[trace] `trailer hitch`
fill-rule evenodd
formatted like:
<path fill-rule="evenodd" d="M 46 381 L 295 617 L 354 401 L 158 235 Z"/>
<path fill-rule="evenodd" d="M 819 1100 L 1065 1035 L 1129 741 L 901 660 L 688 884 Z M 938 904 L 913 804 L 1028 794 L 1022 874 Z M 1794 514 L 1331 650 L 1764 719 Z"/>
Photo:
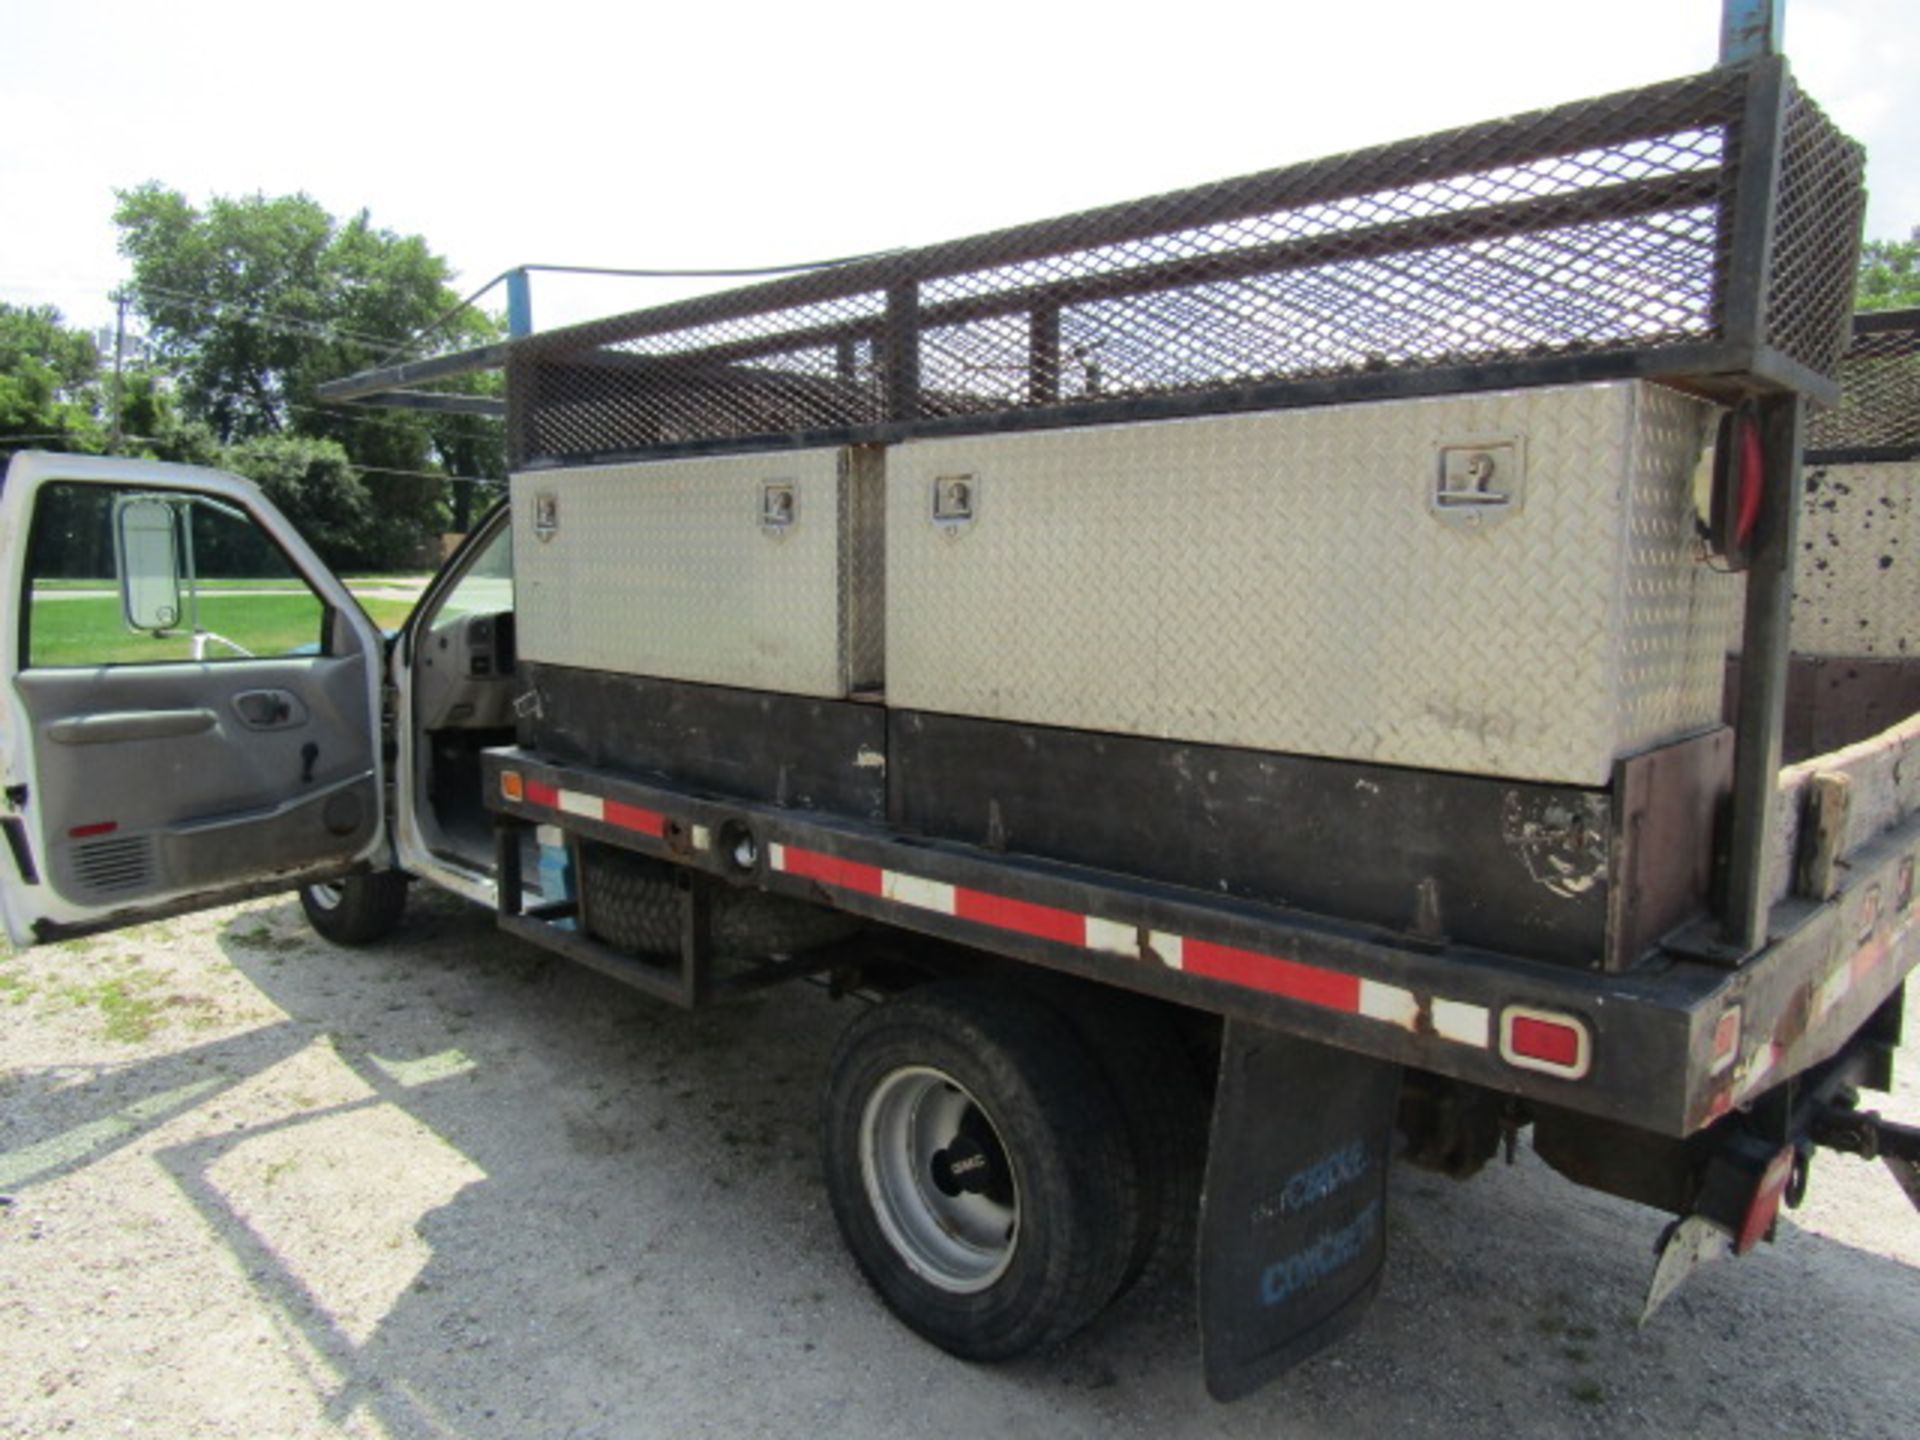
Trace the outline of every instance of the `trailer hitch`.
<path fill-rule="evenodd" d="M 1772 1234 L 1781 1204 L 1804 1194 L 1809 1147 L 1804 1142 L 1781 1144 L 1738 1129 L 1726 1135 L 1708 1162 L 1690 1212 L 1667 1227 L 1656 1248 L 1658 1258 L 1640 1318 L 1643 1327 L 1686 1278 L 1703 1264 L 1732 1255 L 1744 1255 Z"/>
<path fill-rule="evenodd" d="M 1877 1112 L 1855 1109 L 1852 1086 L 1842 1083 L 1825 1092 L 1829 1098 L 1806 1111 L 1797 1138 L 1781 1146 L 1764 1142 L 1752 1135 L 1735 1134 L 1713 1155 L 1693 1210 L 1668 1227 L 1658 1246 L 1658 1259 L 1641 1318 L 1643 1326 L 1686 1277 L 1703 1264 L 1728 1255 L 1743 1254 L 1771 1233 L 1780 1206 L 1796 1209 L 1804 1197 L 1812 1154 L 1817 1146 L 1885 1163 L 1910 1201 L 1920 1210 L 1920 1128 L 1885 1120 Z"/>
<path fill-rule="evenodd" d="M 1816 1115 L 1811 1132 L 1815 1144 L 1870 1161 L 1877 1159 L 1883 1161 L 1916 1209 L 1920 1211 L 1920 1128 L 1885 1120 L 1876 1112 L 1859 1110 L 1835 1103 Z"/>

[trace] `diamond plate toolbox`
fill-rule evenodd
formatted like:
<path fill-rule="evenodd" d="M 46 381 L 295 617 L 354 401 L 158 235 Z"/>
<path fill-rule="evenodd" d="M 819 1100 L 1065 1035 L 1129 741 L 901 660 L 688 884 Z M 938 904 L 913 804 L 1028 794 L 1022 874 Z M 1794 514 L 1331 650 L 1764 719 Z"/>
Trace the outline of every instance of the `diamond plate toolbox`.
<path fill-rule="evenodd" d="M 886 628 L 889 703 L 904 708 L 1594 786 L 1607 784 L 1616 757 L 1717 724 L 1730 592 L 1695 554 L 1693 479 L 1715 411 L 1704 404 L 1638 381 L 1080 429 L 906 442 L 889 455 Z"/>
<path fill-rule="evenodd" d="M 511 478 L 520 654 L 531 660 L 589 669 L 833 698 L 880 683 L 882 465 L 877 447 L 836 447 L 768 455 L 681 459 L 521 472 Z"/>

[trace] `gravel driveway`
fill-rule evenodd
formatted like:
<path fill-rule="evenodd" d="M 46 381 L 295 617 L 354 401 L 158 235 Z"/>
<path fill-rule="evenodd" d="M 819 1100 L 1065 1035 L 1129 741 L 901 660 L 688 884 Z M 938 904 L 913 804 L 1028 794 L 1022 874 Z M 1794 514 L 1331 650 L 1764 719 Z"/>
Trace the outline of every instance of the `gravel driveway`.
<path fill-rule="evenodd" d="M 1248 1402 L 1216 1407 L 1200 1387 L 1190 1284 L 1132 1296 L 1058 1353 L 1000 1368 L 973 1368 L 934 1351 L 888 1318 L 839 1247 L 815 1160 L 815 1080 L 849 1007 L 801 985 L 699 1016 L 676 1013 L 498 934 L 483 912 L 416 890 L 409 924 L 391 945 L 349 953 L 312 938 L 291 901 L 269 901 L 0 960 L 0 1436 L 333 1437 L 907 1436 L 1069 1437 L 1804 1434 L 1912 1437 L 1920 1427 L 1920 1224 L 1883 1169 L 1829 1155 L 1776 1247 L 1699 1273 L 1646 1331 L 1634 1326 L 1660 1216 L 1572 1188 L 1526 1153 L 1465 1186 L 1404 1169 L 1395 1181 L 1389 1281 L 1357 1335 Z M 1889 1115 L 1920 1120 L 1920 1045 L 1908 1044 Z"/>

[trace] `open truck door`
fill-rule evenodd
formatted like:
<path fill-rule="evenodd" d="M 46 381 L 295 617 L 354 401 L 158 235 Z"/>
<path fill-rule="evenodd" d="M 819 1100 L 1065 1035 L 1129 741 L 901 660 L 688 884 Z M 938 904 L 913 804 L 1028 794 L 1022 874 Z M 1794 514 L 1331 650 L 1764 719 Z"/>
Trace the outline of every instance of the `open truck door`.
<path fill-rule="evenodd" d="M 350 594 L 253 483 L 213 470 L 127 460 L 26 453 L 13 459 L 0 495 L 1 663 L 7 692 L 0 707 L 0 831 L 0 912 L 15 944 L 38 943 L 215 905 L 379 862 L 387 849 L 381 743 L 382 635 Z"/>

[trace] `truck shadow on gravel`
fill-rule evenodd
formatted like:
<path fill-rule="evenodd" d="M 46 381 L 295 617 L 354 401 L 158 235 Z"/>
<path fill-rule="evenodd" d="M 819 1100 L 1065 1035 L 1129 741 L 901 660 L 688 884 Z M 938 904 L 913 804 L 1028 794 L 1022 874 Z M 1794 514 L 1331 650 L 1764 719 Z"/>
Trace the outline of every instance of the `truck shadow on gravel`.
<path fill-rule="evenodd" d="M 211 1069 L 226 1084 L 298 1063 L 336 1067 L 337 1085 L 274 1119 L 162 1150 L 162 1164 L 269 1306 L 338 1426 L 373 1420 L 392 1437 L 946 1433 L 957 1435 L 1666 1433 L 1767 1424 L 1830 1434 L 1899 1434 L 1914 1411 L 1920 1294 L 1912 1269 L 1787 1226 L 1773 1253 L 1701 1273 L 1648 1330 L 1633 1325 L 1660 1217 L 1565 1185 L 1529 1156 L 1466 1187 L 1399 1169 L 1386 1288 L 1358 1334 L 1250 1401 L 1219 1409 L 1201 1391 L 1190 1282 L 1130 1296 L 1057 1353 L 998 1368 L 971 1367 L 936 1352 L 891 1320 L 847 1260 L 826 1205 L 816 1152 L 816 1082 L 853 1005 L 798 986 L 688 1016 L 499 935 L 485 913 L 417 891 L 408 926 L 391 945 L 356 953 L 306 939 L 292 904 L 245 911 L 220 937 L 228 958 L 288 1019 L 120 1077 L 114 1106 L 175 1094 Z M 86 1085 L 44 1102 L 48 1128 L 87 1122 Z"/>

